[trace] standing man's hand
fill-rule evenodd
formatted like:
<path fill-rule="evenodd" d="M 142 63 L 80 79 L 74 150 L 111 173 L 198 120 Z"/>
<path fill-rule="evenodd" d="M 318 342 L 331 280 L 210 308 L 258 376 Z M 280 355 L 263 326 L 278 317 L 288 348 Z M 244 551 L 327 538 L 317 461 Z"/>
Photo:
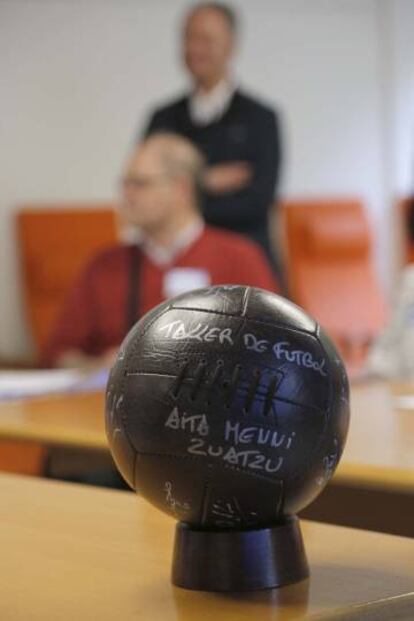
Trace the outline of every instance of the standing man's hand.
<path fill-rule="evenodd" d="M 245 161 L 238 161 L 229 163 L 213 165 L 208 168 L 204 176 L 204 186 L 208 192 L 215 194 L 219 194 L 236 191 L 240 190 L 248 186 L 252 179 L 253 175 L 253 170 L 251 165 Z"/>

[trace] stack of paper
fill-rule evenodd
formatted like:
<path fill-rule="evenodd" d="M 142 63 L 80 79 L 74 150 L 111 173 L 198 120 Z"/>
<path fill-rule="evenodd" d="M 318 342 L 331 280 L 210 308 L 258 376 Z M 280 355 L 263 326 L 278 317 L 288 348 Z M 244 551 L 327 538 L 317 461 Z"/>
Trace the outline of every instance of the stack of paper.
<path fill-rule="evenodd" d="M 90 375 L 86 376 L 79 371 L 70 369 L 71 370 L 48 370 L 0 371 L 0 401 L 33 397 L 59 393 L 66 393 L 87 392 L 101 390 L 105 388 L 108 372 L 105 368 Z"/>

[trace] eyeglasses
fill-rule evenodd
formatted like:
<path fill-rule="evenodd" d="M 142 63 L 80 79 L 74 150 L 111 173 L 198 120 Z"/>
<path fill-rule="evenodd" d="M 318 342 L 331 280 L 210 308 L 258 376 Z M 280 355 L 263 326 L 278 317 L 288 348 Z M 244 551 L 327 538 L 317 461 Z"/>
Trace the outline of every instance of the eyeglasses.
<path fill-rule="evenodd" d="M 143 189 L 147 189 L 155 186 L 161 184 L 166 181 L 166 176 L 159 175 L 155 176 L 138 176 L 128 175 L 121 180 L 121 184 L 124 189 L 132 189 L 136 190 Z"/>

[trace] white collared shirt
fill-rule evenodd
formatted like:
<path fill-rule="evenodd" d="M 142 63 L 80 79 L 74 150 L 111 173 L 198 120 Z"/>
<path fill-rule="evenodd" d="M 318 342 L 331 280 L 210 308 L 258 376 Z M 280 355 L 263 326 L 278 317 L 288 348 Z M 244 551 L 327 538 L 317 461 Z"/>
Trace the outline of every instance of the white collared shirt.
<path fill-rule="evenodd" d="M 210 91 L 206 92 L 196 91 L 191 94 L 189 101 L 189 109 L 190 117 L 193 123 L 199 125 L 206 125 L 222 117 L 228 108 L 235 91 L 234 85 L 228 80 L 223 80 Z"/>
<path fill-rule="evenodd" d="M 175 259 L 200 238 L 204 230 L 204 223 L 202 219 L 197 217 L 194 221 L 177 234 L 171 246 L 167 248 L 156 243 L 149 238 L 143 237 L 140 242 L 140 246 L 142 250 L 153 263 L 160 267 L 165 267 L 173 263 Z"/>
<path fill-rule="evenodd" d="M 168 248 L 159 245 L 149 238 L 143 238 L 141 242 L 141 249 L 151 261 L 163 270 L 162 292 L 165 300 L 193 289 L 197 289 L 209 286 L 211 283 L 211 277 L 207 269 L 196 267 L 180 267 L 174 266 L 175 260 L 196 242 L 202 236 L 204 229 L 204 221 L 200 218 L 198 218 L 179 233 L 174 240 L 173 244 Z"/>

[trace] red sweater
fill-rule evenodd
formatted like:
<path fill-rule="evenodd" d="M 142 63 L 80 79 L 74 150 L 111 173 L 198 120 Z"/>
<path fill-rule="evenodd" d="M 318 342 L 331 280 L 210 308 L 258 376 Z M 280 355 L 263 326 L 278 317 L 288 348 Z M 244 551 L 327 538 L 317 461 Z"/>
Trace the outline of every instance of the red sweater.
<path fill-rule="evenodd" d="M 59 317 L 43 356 L 45 364 L 53 365 L 59 356 L 69 350 L 77 350 L 92 356 L 99 356 L 109 349 L 120 345 L 126 333 L 126 308 L 128 303 L 130 286 L 130 249 L 124 245 L 118 245 L 102 252 L 87 266 L 68 298 Z M 242 236 L 206 226 L 201 236 L 169 265 L 161 267 L 155 264 L 143 252 L 140 257 L 138 291 L 139 306 L 137 319 L 166 298 L 165 292 L 166 284 L 174 270 L 182 268 L 191 268 L 206 281 L 193 287 L 223 284 L 237 284 L 255 286 L 275 292 L 278 288 L 273 274 L 264 254 L 256 244 Z"/>

